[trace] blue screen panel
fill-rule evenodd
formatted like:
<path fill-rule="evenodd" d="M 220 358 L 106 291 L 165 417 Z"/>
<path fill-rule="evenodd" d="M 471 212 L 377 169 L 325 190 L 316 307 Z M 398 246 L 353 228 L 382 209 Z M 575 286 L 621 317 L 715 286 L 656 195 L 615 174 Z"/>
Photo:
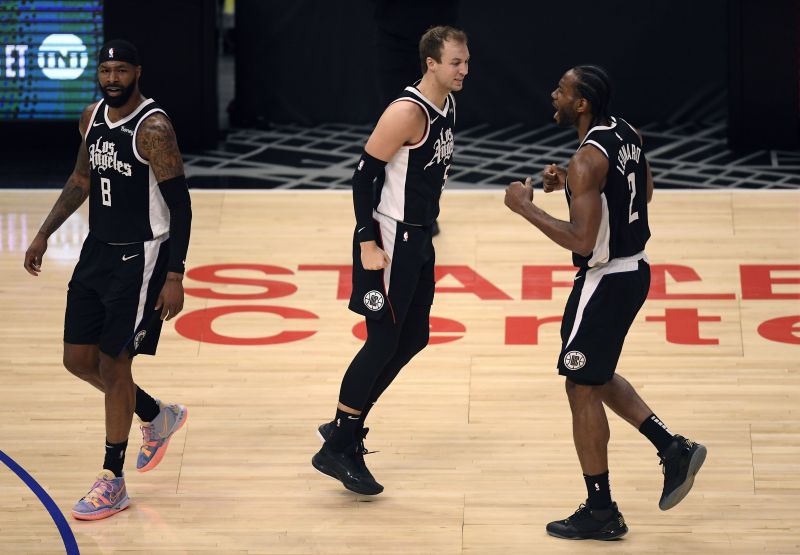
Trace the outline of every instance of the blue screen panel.
<path fill-rule="evenodd" d="M 77 119 L 84 107 L 99 98 L 96 82 L 96 55 L 103 42 L 102 0 L 3 0 L 0 4 L 0 120 L 64 120 Z"/>

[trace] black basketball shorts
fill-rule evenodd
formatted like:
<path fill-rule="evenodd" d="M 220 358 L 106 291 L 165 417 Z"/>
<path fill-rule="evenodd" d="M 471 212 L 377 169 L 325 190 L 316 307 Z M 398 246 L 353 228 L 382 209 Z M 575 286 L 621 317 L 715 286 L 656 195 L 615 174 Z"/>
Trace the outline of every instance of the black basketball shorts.
<path fill-rule="evenodd" d="M 562 348 L 557 365 L 560 374 L 579 384 L 590 385 L 602 385 L 612 379 L 628 331 L 647 296 L 650 284 L 650 268 L 646 256 L 643 252 L 631 257 L 613 259 L 600 267 L 582 269 L 577 273 L 572 291 L 566 304 L 561 328 Z"/>
<path fill-rule="evenodd" d="M 379 320 L 388 314 L 395 323 L 403 322 L 410 306 L 429 306 L 433 303 L 435 284 L 434 270 L 435 256 L 430 226 L 416 226 L 397 221 L 376 212 L 373 217 L 378 246 L 388 253 L 391 263 L 384 270 L 364 270 L 360 256 L 361 248 L 354 231 L 353 242 L 353 255 L 352 290 L 349 309 L 370 319 Z"/>
<path fill-rule="evenodd" d="M 116 358 L 125 351 L 131 356 L 138 354 L 155 355 L 162 324 L 159 312 L 154 307 L 166 279 L 169 248 L 169 241 L 161 238 L 146 242 L 121 245 L 102 243 L 90 234 L 84 242 L 79 259 L 68 287 L 63 342 L 73 344 L 98 344 L 101 352 Z"/>

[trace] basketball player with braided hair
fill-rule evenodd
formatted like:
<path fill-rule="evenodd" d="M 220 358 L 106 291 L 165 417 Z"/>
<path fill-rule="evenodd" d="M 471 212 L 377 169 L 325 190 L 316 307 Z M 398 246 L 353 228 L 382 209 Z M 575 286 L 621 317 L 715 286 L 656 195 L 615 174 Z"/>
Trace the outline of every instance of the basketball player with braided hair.
<path fill-rule="evenodd" d="M 569 222 L 555 219 L 534 204 L 531 180 L 511 183 L 506 190 L 505 204 L 559 245 L 573 252 L 573 264 L 579 268 L 565 310 L 561 329 L 562 347 L 556 367 L 565 378 L 566 391 L 572 413 L 573 437 L 589 497 L 571 517 L 547 524 L 547 533 L 559 538 L 611 540 L 621 537 L 629 530 L 610 493 L 607 448 L 610 435 L 604 404 L 637 429 L 655 446 L 663 468 L 664 484 L 659 506 L 663 511 L 674 507 L 687 495 L 706 456 L 706 448 L 679 435 L 673 435 L 626 380 L 615 372 L 626 334 L 649 292 L 650 268 L 644 248 L 650 234 L 647 209 L 653 193 L 653 179 L 639 132 L 623 119 L 607 114 L 612 84 L 606 72 L 598 66 L 586 65 L 573 67 L 563 75 L 552 95 L 556 123 L 563 127 L 575 127 L 580 143 L 566 170 L 551 164 L 543 170 L 543 191 L 565 190 L 569 211 Z"/>

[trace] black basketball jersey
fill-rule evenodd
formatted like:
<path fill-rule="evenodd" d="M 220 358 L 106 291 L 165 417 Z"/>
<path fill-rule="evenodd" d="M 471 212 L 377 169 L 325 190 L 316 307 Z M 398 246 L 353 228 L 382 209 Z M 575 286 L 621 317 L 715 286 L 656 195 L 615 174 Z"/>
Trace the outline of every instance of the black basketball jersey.
<path fill-rule="evenodd" d="M 148 241 L 168 233 L 170 220 L 169 212 L 149 163 L 141 157 L 136 148 L 136 135 L 141 122 L 152 114 L 164 111 L 151 99 L 147 99 L 125 118 L 113 123 L 108 119 L 108 107 L 102 99 L 95 108 L 85 135 L 90 165 L 89 225 L 91 234 L 101 241 L 107 243 L 130 243 Z"/>
<path fill-rule="evenodd" d="M 585 257 L 573 252 L 573 264 L 578 267 L 593 267 L 615 258 L 631 256 L 643 251 L 650 236 L 647 207 L 647 164 L 640 137 L 624 119 L 611 117 L 609 126 L 595 126 L 589 130 L 578 149 L 591 145 L 596 148 L 608 158 L 609 167 L 604 188 L 601 192 L 602 217 L 596 242 L 591 254 Z M 572 202 L 568 182 L 565 188 L 568 203 Z"/>
<path fill-rule="evenodd" d="M 439 214 L 439 200 L 443 191 L 452 159 L 454 146 L 455 102 L 452 94 L 448 94 L 443 110 L 439 109 L 416 88 L 409 85 L 394 102 L 409 101 L 418 104 L 427 115 L 427 129 L 421 140 L 417 144 L 403 146 L 388 162 L 383 171 L 376 179 L 375 209 L 380 213 L 399 221 L 415 225 L 431 225 Z"/>

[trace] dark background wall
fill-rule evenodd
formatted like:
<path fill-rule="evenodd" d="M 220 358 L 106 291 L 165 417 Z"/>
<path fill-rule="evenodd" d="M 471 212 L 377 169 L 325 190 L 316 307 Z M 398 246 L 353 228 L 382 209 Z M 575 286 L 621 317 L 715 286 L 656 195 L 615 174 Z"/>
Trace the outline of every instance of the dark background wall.
<path fill-rule="evenodd" d="M 513 0 L 463 0 L 457 3 L 456 23 L 470 34 L 471 73 L 459 98 L 459 117 L 463 125 L 487 122 L 500 125 L 518 122 L 537 125 L 551 121 L 549 93 L 565 69 L 581 63 L 597 63 L 607 67 L 618 85 L 615 106 L 633 121 L 646 122 L 681 115 L 688 117 L 710 105 L 724 106 L 727 75 L 727 0 L 630 1 L 626 0 L 579 0 L 569 3 L 526 3 Z M 395 2 L 356 0 L 346 2 L 237 0 L 237 106 L 247 121 L 319 123 L 329 121 L 370 122 L 383 107 L 377 76 L 385 61 L 379 62 L 375 46 L 381 40 L 374 17 L 376 9 L 407 17 L 415 10 L 432 25 L 446 18 L 431 13 L 430 2 Z"/>
<path fill-rule="evenodd" d="M 163 107 L 172 120 L 181 148 L 194 149 L 213 146 L 218 139 L 217 98 L 217 0 L 182 0 L 178 1 L 148 0 L 125 1 L 107 0 L 104 5 L 105 38 L 124 38 L 137 46 L 143 67 L 140 88 L 145 96 L 152 97 Z"/>
<path fill-rule="evenodd" d="M 734 149 L 747 149 L 762 148 L 765 144 L 780 148 L 797 148 L 800 144 L 798 120 L 800 113 L 800 0 L 736 0 L 730 2 L 728 17 L 729 23 L 729 107 L 728 128 L 729 146 Z"/>

